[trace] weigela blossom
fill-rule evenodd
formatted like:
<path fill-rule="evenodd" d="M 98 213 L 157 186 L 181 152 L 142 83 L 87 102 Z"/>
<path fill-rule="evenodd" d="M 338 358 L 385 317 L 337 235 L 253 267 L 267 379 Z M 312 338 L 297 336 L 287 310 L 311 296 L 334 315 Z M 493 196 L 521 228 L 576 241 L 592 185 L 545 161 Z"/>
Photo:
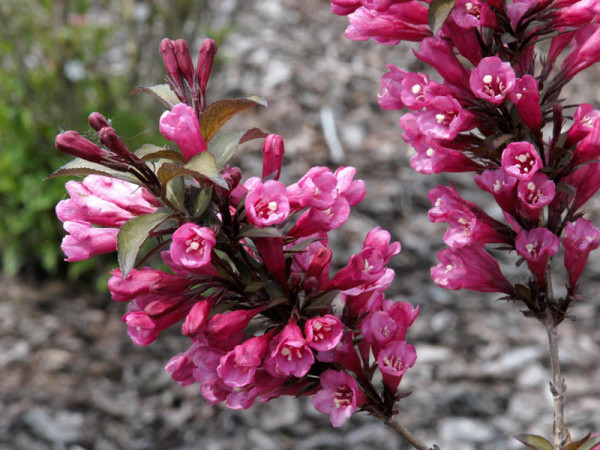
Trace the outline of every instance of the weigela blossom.
<path fill-rule="evenodd" d="M 195 155 L 207 150 L 206 144 L 200 130 L 200 126 L 197 115 L 192 107 L 188 106 L 183 103 L 179 103 L 173 107 L 171 111 L 165 111 L 160 119 L 160 124 L 159 128 L 162 135 L 167 139 L 173 141 L 177 144 L 185 158 L 189 160 Z"/>
<path fill-rule="evenodd" d="M 335 427 L 341 427 L 345 422 L 366 400 L 365 395 L 361 392 L 355 379 L 346 373 L 341 371 L 335 371 L 330 369 L 322 373 L 320 378 L 321 390 L 314 395 L 312 399 L 313 406 L 320 412 L 330 415 L 332 425 Z"/>
<path fill-rule="evenodd" d="M 508 94 L 511 93 L 515 85 L 515 74 L 509 62 L 503 62 L 499 57 L 488 57 L 481 60 L 478 66 L 473 69 L 470 76 L 470 85 L 473 92 L 476 96 L 495 105 L 500 105 Z"/>
<path fill-rule="evenodd" d="M 249 222 L 261 228 L 283 222 L 289 216 L 290 208 L 285 185 L 274 180 L 267 181 L 263 184 L 260 180 L 257 180 L 247 194 L 245 202 L 245 207 Z"/>
<path fill-rule="evenodd" d="M 192 223 L 186 223 L 180 227 L 173 233 L 172 242 L 170 249 L 170 254 L 173 262 L 189 269 L 196 269 L 208 265 L 211 261 L 211 252 L 216 242 L 216 237 L 215 233 L 212 229 L 205 227 L 201 227 Z"/>
<path fill-rule="evenodd" d="M 544 276 L 549 258 L 555 254 L 558 250 L 559 238 L 546 228 L 537 228 L 529 231 L 523 229 L 519 232 L 515 241 L 515 246 L 518 254 L 526 260 L 529 267 L 537 278 L 538 282 L 542 285 L 544 284 Z"/>
<path fill-rule="evenodd" d="M 590 253 L 600 245 L 600 231 L 588 220 L 580 218 L 573 222 L 569 222 L 565 228 L 565 237 L 561 240 L 565 250 L 564 264 L 567 270 L 569 277 L 569 284 L 571 288 L 575 287 L 580 276 L 587 262 Z"/>
<path fill-rule="evenodd" d="M 502 168 L 509 174 L 523 181 L 529 181 L 539 169 L 541 169 L 543 164 L 540 156 L 537 152 L 532 144 L 528 142 L 512 142 L 504 150 L 502 154 Z"/>

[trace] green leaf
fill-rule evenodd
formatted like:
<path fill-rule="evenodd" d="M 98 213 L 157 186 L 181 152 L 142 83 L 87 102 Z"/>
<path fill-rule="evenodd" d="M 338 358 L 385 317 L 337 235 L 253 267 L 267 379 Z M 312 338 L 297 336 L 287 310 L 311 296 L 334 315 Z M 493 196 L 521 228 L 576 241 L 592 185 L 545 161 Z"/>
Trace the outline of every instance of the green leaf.
<path fill-rule="evenodd" d="M 160 159 L 166 159 L 175 161 L 179 163 L 184 164 L 187 162 L 181 153 L 164 147 L 160 147 L 152 144 L 144 144 L 143 146 L 134 152 L 136 156 L 145 161 Z"/>
<path fill-rule="evenodd" d="M 167 213 L 153 213 L 136 217 L 131 219 L 121 226 L 117 238 L 117 246 L 120 268 L 125 279 L 135 265 L 136 260 L 141 247 L 148 239 L 153 231 L 165 220 L 171 215 Z"/>
<path fill-rule="evenodd" d="M 66 164 L 48 176 L 46 180 L 59 176 L 74 176 L 99 175 L 111 177 L 137 184 L 141 184 L 140 180 L 130 173 L 128 172 L 121 172 L 110 169 L 102 165 L 84 160 L 80 158 L 76 158 L 76 159 Z"/>
<path fill-rule="evenodd" d="M 229 188 L 226 182 L 222 177 L 216 165 L 215 157 L 210 152 L 201 152 L 200 154 L 194 155 L 184 167 L 189 170 L 198 174 L 200 174 L 204 177 L 207 178 L 217 185 L 225 189 Z"/>
<path fill-rule="evenodd" d="M 245 237 L 253 238 L 262 237 L 282 237 L 281 231 L 273 227 L 267 227 L 263 228 L 252 228 L 246 231 L 243 231 L 239 236 L 240 238 Z"/>
<path fill-rule="evenodd" d="M 167 200 L 181 212 L 185 211 L 183 203 L 185 188 L 184 177 L 175 177 L 169 181 L 166 185 L 166 194 Z"/>
<path fill-rule="evenodd" d="M 432 0 L 429 6 L 428 17 L 429 24 L 432 31 L 435 36 L 439 32 L 455 5 L 456 0 Z"/>
<path fill-rule="evenodd" d="M 540 436 L 531 434 L 521 434 L 514 436 L 514 438 L 525 444 L 529 448 L 537 450 L 554 450 L 554 447 L 551 442 L 544 438 Z"/>
<path fill-rule="evenodd" d="M 208 144 L 208 150 L 215 158 L 217 168 L 220 170 L 225 166 L 234 155 L 239 145 L 240 139 L 246 134 L 242 132 L 223 132 L 215 135 Z"/>
<path fill-rule="evenodd" d="M 138 87 L 133 90 L 130 94 L 134 94 L 142 92 L 150 95 L 156 98 L 160 101 L 169 109 L 170 109 L 177 104 L 181 103 L 176 94 L 172 90 L 168 84 L 162 84 L 149 87 Z"/>
<path fill-rule="evenodd" d="M 258 95 L 254 95 L 246 98 L 228 99 L 217 101 L 208 106 L 202 117 L 200 124 L 202 135 L 207 143 L 208 143 L 221 127 L 230 119 L 235 115 L 252 107 L 257 105 L 268 106 L 267 101 Z"/>
<path fill-rule="evenodd" d="M 198 193 L 195 203 L 193 211 L 193 216 L 198 217 L 202 215 L 206 210 L 210 204 L 212 197 L 212 186 L 207 186 Z"/>

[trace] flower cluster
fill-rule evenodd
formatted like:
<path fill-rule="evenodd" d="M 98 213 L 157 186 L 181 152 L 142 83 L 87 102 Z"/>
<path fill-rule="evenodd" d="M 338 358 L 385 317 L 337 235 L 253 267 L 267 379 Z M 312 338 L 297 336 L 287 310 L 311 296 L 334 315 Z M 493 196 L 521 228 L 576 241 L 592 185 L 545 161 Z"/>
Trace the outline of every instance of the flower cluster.
<path fill-rule="evenodd" d="M 399 393 L 400 380 L 417 359 L 414 347 L 406 343 L 405 336 L 419 311 L 408 303 L 388 301 L 383 293 L 395 276 L 386 264 L 401 251 L 399 242 L 391 242 L 390 234 L 378 227 L 368 233 L 360 251 L 350 258 L 347 265 L 331 275 L 332 250 L 328 246 L 329 232 L 345 224 L 350 212 L 365 196 L 365 182 L 354 179 L 356 169 L 342 166 L 334 172 L 325 167 L 312 167 L 299 181 L 287 186 L 279 181 L 285 148 L 280 136 L 264 134 L 256 128 L 242 133 L 217 131 L 231 116 L 262 101 L 258 96 L 206 103 L 206 88 L 216 50 L 213 40 L 204 41 L 195 69 L 185 42 L 164 39 L 160 48 L 168 73 L 168 85 L 138 89 L 158 97 L 168 109 L 160 118 L 159 130 L 180 149 L 147 145 L 131 153 L 104 117 L 96 112 L 89 117 L 90 126 L 98 132 L 99 146 L 70 130 L 56 137 L 57 149 L 79 158 L 58 170 L 55 175 L 87 175 L 82 182 L 70 181 L 65 185 L 70 197 L 57 205 L 57 214 L 69 234 L 61 245 L 70 262 L 86 259 L 96 254 L 118 251 L 120 267 L 112 271 L 108 284 L 113 300 L 130 305 L 123 319 L 133 343 L 146 346 L 156 340 L 163 330 L 181 323 L 181 333 L 190 339 L 189 348 L 169 361 L 165 368 L 181 386 L 199 382 L 202 396 L 212 404 L 223 402 L 232 409 L 244 408 L 283 395 L 311 395 L 315 409 L 330 415 L 333 426 L 341 426 L 358 408 L 388 419 L 395 413 L 394 405 L 404 394 Z M 243 179 L 241 169 L 228 165 L 238 145 L 256 138 L 264 138 L 262 176 Z M 377 370 L 381 374 L 383 388 L 372 381 Z"/>
<path fill-rule="evenodd" d="M 429 213 L 430 220 L 450 225 L 443 239 L 449 248 L 438 253 L 440 263 L 432 269 L 432 278 L 440 287 L 504 293 L 508 298 L 524 302 L 539 319 L 549 310 L 557 323 L 564 319 L 568 306 L 576 297 L 577 283 L 589 254 L 600 242 L 600 231 L 582 216 L 581 207 L 600 187 L 600 112 L 588 104 L 569 106 L 575 110 L 566 116 L 559 96 L 561 90 L 574 76 L 600 59 L 600 2 L 582 0 L 506 1 L 457 0 L 449 11 L 430 11 L 431 1 L 331 0 L 333 13 L 348 16 L 350 23 L 345 35 L 351 39 L 364 40 L 371 38 L 381 44 L 395 44 L 403 40 L 420 42 L 416 57 L 433 68 L 442 79 L 437 81 L 422 73 L 411 73 L 391 65 L 382 79 L 378 100 L 381 108 L 393 110 L 409 109 L 400 119 L 404 139 L 417 151 L 410 161 L 413 169 L 425 174 L 448 172 L 473 172 L 477 186 L 491 195 L 502 211 L 505 221 L 493 219 L 476 205 L 462 198 L 454 187 L 439 186 L 428 193 L 433 206 Z M 525 260 L 533 275 L 527 286 L 513 284 L 504 277 L 496 260 L 485 248 L 485 244 L 501 244 L 501 249 L 514 251 Z M 546 299 L 549 262 L 562 244 L 565 254 L 564 263 L 568 276 L 567 294 L 553 305 Z M 537 45 L 548 38 L 550 43 L 548 52 Z"/>

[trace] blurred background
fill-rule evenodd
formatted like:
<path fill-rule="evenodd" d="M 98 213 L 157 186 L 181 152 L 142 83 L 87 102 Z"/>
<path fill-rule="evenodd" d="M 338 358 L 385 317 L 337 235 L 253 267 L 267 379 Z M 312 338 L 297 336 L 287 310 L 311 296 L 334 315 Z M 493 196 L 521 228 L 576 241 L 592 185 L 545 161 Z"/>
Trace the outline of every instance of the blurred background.
<path fill-rule="evenodd" d="M 147 0 L 17 0 L 3 0 L 0 5 L 0 290 L 0 449 L 340 449 L 401 448 L 397 436 L 376 421 L 359 413 L 340 430 L 331 428 L 327 417 L 315 412 L 308 401 L 282 398 L 244 412 L 205 405 L 196 387 L 180 388 L 162 369 L 171 356 L 186 349 L 189 341 L 175 332 L 165 333 L 150 347 L 135 347 L 120 320 L 126 306 L 111 302 L 106 288 L 107 272 L 116 266 L 115 254 L 67 265 L 59 247 L 64 233 L 53 206 L 65 195 L 64 178 L 42 181 L 48 174 L 70 160 L 53 147 L 56 134 L 69 128 L 91 136 L 86 117 L 94 110 L 105 114 L 132 151 L 147 142 L 165 143 L 156 126 L 163 106 L 145 95 L 129 95 L 135 87 L 162 83 L 165 71 L 157 48 L 162 37 L 187 39 L 194 56 L 205 36 L 215 39 L 220 49 L 208 90 L 210 100 L 259 93 L 269 101 L 269 108 L 256 108 L 238 116 L 228 127 L 239 130 L 257 126 L 267 132 L 283 135 L 286 145 L 282 182 L 293 183 L 313 165 L 354 165 L 367 184 L 367 197 L 333 238 L 334 261 L 339 268 L 357 251 L 369 229 L 381 224 L 403 243 L 403 252 L 391 262 L 398 275 L 387 296 L 420 305 L 421 315 L 406 338 L 417 347 L 418 363 L 404 378 L 405 390 L 415 392 L 400 404 L 399 421 L 429 443 L 460 450 L 520 448 L 509 436 L 525 432 L 548 433 L 553 412 L 547 386 L 549 375 L 544 327 L 521 316 L 517 306 L 496 301 L 497 296 L 440 290 L 429 279 L 429 269 L 441 247 L 444 228 L 427 222 L 428 189 L 451 180 L 467 198 L 494 209 L 484 193 L 475 192 L 469 176 L 423 176 L 414 172 L 407 163 L 413 152 L 401 141 L 397 112 L 381 111 L 376 102 L 379 80 L 389 62 L 413 72 L 426 70 L 412 55 L 413 44 L 390 47 L 344 39 L 345 18 L 332 15 L 326 0 Z M 600 426 L 600 333 L 597 328 L 600 263 L 596 256 L 582 281 L 587 298 L 574 308 L 578 320 L 561 326 L 562 360 L 568 387 L 567 420 L 576 438 Z M 590 70 L 567 93 L 570 99 L 600 104 L 598 71 Z M 261 173 L 260 142 L 243 145 L 233 162 L 248 176 Z M 598 202 L 590 202 L 588 218 L 599 224 Z M 513 266 L 505 266 L 508 277 L 519 277 Z"/>

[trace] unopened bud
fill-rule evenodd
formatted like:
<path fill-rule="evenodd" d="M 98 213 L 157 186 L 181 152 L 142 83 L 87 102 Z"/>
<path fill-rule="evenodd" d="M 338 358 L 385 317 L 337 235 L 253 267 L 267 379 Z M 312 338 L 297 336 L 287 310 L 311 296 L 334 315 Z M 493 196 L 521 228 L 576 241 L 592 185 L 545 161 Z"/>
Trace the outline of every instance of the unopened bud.
<path fill-rule="evenodd" d="M 159 51 L 163 59 L 167 72 L 171 78 L 177 85 L 181 85 L 181 78 L 179 74 L 179 67 L 175 53 L 174 42 L 166 38 L 161 41 Z"/>
<path fill-rule="evenodd" d="M 230 191 L 236 188 L 239 184 L 241 180 L 242 176 L 241 168 L 236 167 L 226 169 L 223 173 L 223 176 L 227 183 Z"/>
<path fill-rule="evenodd" d="M 112 127 L 103 127 L 99 132 L 99 139 L 102 144 L 109 149 L 114 153 L 118 155 L 129 159 L 131 155 L 130 152 L 122 141 L 118 136 L 115 131 Z"/>
<path fill-rule="evenodd" d="M 105 127 L 109 127 L 110 125 L 106 118 L 101 114 L 98 112 L 92 112 L 88 117 L 88 121 L 91 128 L 98 132 L 103 128 Z"/>
<path fill-rule="evenodd" d="M 191 89 L 193 87 L 194 69 L 188 46 L 184 39 L 178 39 L 174 45 L 175 54 L 180 71 L 186 79 Z"/>
<path fill-rule="evenodd" d="M 204 94 L 206 90 L 206 86 L 210 76 L 217 48 L 215 41 L 211 39 L 205 39 L 201 46 L 197 63 L 197 77 L 201 92 Z"/>
<path fill-rule="evenodd" d="M 275 173 L 274 179 L 278 180 L 281 173 L 281 168 L 284 151 L 283 139 L 279 135 L 271 134 L 266 137 L 262 147 L 263 155 L 263 168 L 262 177 L 265 178 Z"/>
<path fill-rule="evenodd" d="M 95 144 L 83 137 L 75 131 L 67 131 L 56 136 L 55 144 L 58 150 L 63 153 L 71 155 L 93 162 L 100 162 L 104 154 L 103 150 Z"/>

